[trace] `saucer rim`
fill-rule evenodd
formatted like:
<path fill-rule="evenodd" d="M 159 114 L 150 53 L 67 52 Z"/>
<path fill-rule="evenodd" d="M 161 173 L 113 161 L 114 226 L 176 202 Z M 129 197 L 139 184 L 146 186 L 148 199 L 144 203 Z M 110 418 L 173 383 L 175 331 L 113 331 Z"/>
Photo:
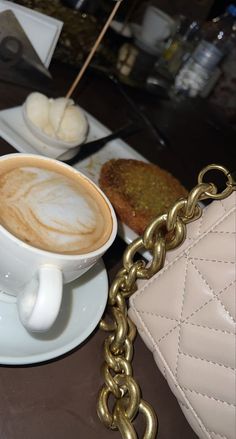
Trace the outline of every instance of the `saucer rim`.
<path fill-rule="evenodd" d="M 47 351 L 43 353 L 32 355 L 14 357 L 8 356 L 0 356 L 0 366 L 18 366 L 40 364 L 58 359 L 63 356 L 70 353 L 70 352 L 79 347 L 80 344 L 84 343 L 89 336 L 90 336 L 97 326 L 104 312 L 107 303 L 108 293 L 108 278 L 107 271 L 104 264 L 103 260 L 101 259 L 90 270 L 101 267 L 101 271 L 97 274 L 93 280 L 96 283 L 98 276 L 102 276 L 103 287 L 99 291 L 99 305 L 96 312 L 95 317 L 91 320 L 89 325 L 76 337 L 71 341 L 58 348 Z M 79 278 L 71 283 L 79 282 Z M 6 304 L 11 306 L 15 304 Z M 76 286 L 75 289 L 80 286 Z"/>

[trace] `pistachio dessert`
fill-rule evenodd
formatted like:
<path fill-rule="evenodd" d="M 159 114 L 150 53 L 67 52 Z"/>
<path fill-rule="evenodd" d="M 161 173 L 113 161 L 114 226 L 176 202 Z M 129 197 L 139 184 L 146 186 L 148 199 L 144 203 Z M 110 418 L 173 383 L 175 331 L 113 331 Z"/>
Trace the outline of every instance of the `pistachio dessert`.
<path fill-rule="evenodd" d="M 108 197 L 112 204 L 120 220 L 134 230 L 137 234 L 141 235 L 149 223 L 156 217 L 161 214 L 165 213 L 178 198 L 186 196 L 187 192 L 180 182 L 168 172 L 153 164 L 131 159 L 112 159 L 103 165 L 100 173 L 99 184 L 101 188 Z"/>

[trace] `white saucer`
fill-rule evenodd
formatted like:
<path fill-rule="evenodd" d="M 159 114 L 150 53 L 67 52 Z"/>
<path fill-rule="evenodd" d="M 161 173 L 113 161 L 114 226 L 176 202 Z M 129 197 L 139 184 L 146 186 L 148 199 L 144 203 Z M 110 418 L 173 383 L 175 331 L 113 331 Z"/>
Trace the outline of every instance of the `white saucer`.
<path fill-rule="evenodd" d="M 106 304 L 108 292 L 108 283 L 106 271 L 101 260 L 88 272 L 79 279 L 67 285 L 64 290 L 63 299 L 61 310 L 56 322 L 53 326 L 51 330 L 44 334 L 30 333 L 23 327 L 19 320 L 15 303 L 9 303 L 5 302 L 0 299 L 0 364 L 9 365 L 18 365 L 38 363 L 55 358 L 66 353 L 79 345 L 90 335 L 97 325 L 104 311 Z"/>

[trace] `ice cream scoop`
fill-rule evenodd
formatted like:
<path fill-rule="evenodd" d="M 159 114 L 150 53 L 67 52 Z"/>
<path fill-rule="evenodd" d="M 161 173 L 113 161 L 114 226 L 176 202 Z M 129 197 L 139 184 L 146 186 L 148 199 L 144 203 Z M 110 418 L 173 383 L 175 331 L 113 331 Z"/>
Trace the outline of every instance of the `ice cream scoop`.
<path fill-rule="evenodd" d="M 49 117 L 49 122 L 53 129 L 55 133 L 57 133 L 63 118 L 66 110 L 68 106 L 74 105 L 74 101 L 70 99 L 67 99 L 63 97 L 62 97 L 55 99 L 51 99 L 49 100 L 50 104 L 49 112 L 48 119 Z"/>
<path fill-rule="evenodd" d="M 72 141 L 77 138 L 84 139 L 86 135 L 87 131 L 87 125 L 84 121 L 84 116 L 79 107 L 72 105 L 68 105 L 66 108 L 60 124 L 58 127 L 57 134 L 58 137 L 67 141 Z"/>
<path fill-rule="evenodd" d="M 36 92 L 34 92 L 28 96 L 26 103 L 26 110 L 28 115 L 30 119 L 38 128 L 43 129 L 48 123 L 49 114 L 49 110 L 50 104 L 48 98 L 44 95 L 40 93 Z"/>
<path fill-rule="evenodd" d="M 55 141 L 60 143 L 61 141 L 64 147 L 65 142 L 71 146 L 77 146 L 84 142 L 86 138 L 88 130 L 88 124 L 87 119 L 83 111 L 76 105 L 75 105 L 73 100 L 62 97 L 54 99 L 52 98 L 48 98 L 44 95 L 37 92 L 32 92 L 27 98 L 24 105 L 24 115 L 29 128 L 34 131 L 34 134 L 39 136 L 43 141 L 47 141 L 51 144 L 55 144 Z"/>

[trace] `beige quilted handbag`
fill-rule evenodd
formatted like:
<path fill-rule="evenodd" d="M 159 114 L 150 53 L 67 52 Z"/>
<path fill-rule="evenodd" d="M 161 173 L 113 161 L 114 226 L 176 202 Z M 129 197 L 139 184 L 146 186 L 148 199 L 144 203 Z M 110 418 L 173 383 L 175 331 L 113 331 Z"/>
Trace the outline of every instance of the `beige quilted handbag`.
<path fill-rule="evenodd" d="M 215 201 L 208 207 L 204 209 L 201 219 L 187 226 L 187 239 L 180 248 L 170 253 L 164 268 L 148 281 L 142 282 L 137 292 L 131 297 L 129 315 L 135 323 L 142 338 L 152 352 L 156 362 L 169 384 L 190 424 L 200 438 L 225 439 L 236 439 L 236 411 L 235 407 L 236 397 L 235 364 L 236 357 L 235 342 L 235 321 L 236 317 L 235 286 L 236 218 L 236 192 L 228 198 L 221 201 Z"/>
<path fill-rule="evenodd" d="M 144 341 L 153 354 L 158 367 L 162 372 L 194 431 L 202 439 L 236 439 L 236 386 L 235 373 L 236 351 L 235 337 L 236 301 L 236 183 L 231 173 L 221 165 L 209 165 L 201 171 L 198 177 L 198 185 L 191 191 L 186 199 L 178 200 L 168 212 L 155 219 L 147 228 L 142 236 L 134 240 L 127 248 L 123 256 L 123 267 L 118 273 L 109 290 L 110 321 L 103 320 L 100 324 L 103 330 L 110 332 L 104 343 L 104 362 L 102 370 L 104 385 L 100 391 L 98 405 L 98 414 L 103 423 L 109 428 L 119 430 L 123 439 L 137 439 L 133 421 L 139 412 L 143 415 L 145 427 L 143 439 L 156 439 L 158 424 L 154 409 L 142 398 L 140 389 L 133 375 L 132 364 L 133 343 L 135 336 L 135 325 Z M 213 169 L 222 172 L 226 178 L 226 187 L 221 193 L 213 183 L 204 183 L 205 174 Z M 138 257 L 138 253 L 144 250 L 150 252 L 151 257 L 148 263 Z M 203 210 L 199 201 L 209 198 L 215 200 Z M 129 297 L 129 309 L 127 302 Z"/>

